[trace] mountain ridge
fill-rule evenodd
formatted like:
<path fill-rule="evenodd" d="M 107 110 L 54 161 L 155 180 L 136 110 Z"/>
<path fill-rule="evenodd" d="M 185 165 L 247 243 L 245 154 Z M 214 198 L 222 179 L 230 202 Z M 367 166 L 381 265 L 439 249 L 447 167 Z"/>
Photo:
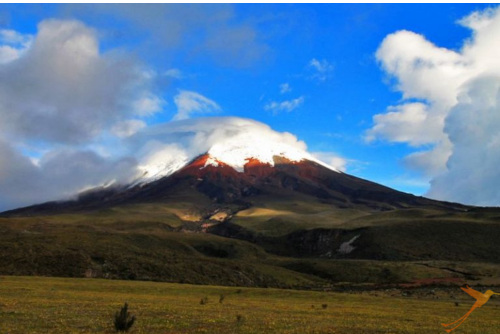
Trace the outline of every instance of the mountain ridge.
<path fill-rule="evenodd" d="M 428 206 L 460 210 L 464 210 L 469 207 L 461 204 L 433 200 L 403 192 L 326 167 L 325 164 L 303 158 L 299 160 L 291 160 L 284 156 L 273 156 L 273 164 L 261 161 L 253 157 L 247 158 L 240 172 L 232 166 L 212 156 L 208 152 L 199 156 L 171 173 L 156 180 L 135 181 L 128 185 L 116 185 L 94 188 L 79 194 L 75 200 L 54 201 L 6 211 L 0 214 L 6 216 L 32 212 L 32 213 L 55 212 L 59 209 L 67 210 L 73 208 L 80 210 L 87 208 L 94 209 L 111 205 L 119 205 L 129 201 L 133 202 L 150 201 L 167 196 L 173 196 L 181 183 L 186 187 L 195 188 L 216 203 L 235 202 L 243 202 L 254 194 L 273 194 L 278 197 L 286 193 L 301 193 L 327 202 L 340 208 L 344 208 L 364 206 L 376 210 L 387 210 L 415 206 Z"/>

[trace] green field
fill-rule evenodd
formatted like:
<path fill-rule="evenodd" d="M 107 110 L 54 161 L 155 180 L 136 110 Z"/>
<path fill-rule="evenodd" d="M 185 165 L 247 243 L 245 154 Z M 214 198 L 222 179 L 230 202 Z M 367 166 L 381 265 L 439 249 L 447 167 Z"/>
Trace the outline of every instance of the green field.
<path fill-rule="evenodd" d="M 329 333 L 445 333 L 440 323 L 453 321 L 468 311 L 474 301 L 459 289 L 442 291 L 436 287 L 428 297 L 412 293 L 410 297 L 404 297 L 394 290 L 369 291 L 362 293 L 341 293 L 252 288 L 225 287 L 92 279 L 25 277 L 2 276 L 0 280 L 0 333 L 65 333 L 113 333 L 113 315 L 125 302 L 129 302 L 129 310 L 137 319 L 130 333 Z M 474 333 L 481 334 L 496 333 L 500 332 L 499 301 L 494 297 L 483 308 L 477 309 L 455 333 Z M 199 302 L 206 297 L 208 301 L 203 305 Z M 222 294 L 225 298 L 219 303 Z"/>

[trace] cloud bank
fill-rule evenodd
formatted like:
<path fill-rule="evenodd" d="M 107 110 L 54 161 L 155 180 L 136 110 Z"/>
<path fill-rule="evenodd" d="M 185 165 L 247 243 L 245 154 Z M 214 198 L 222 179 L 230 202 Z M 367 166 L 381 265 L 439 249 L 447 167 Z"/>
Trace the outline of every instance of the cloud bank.
<path fill-rule="evenodd" d="M 150 78 L 138 63 L 122 54 L 112 50 L 104 54 L 100 51 L 96 32 L 79 21 L 69 20 L 45 20 L 40 23 L 36 36 L 27 36 L 11 30 L 0 31 L 0 165 L 0 210 L 66 197 L 86 188 L 112 181 L 126 182 L 135 176 L 137 162 L 133 157 L 105 154 L 115 149 L 110 143 L 99 153 L 91 147 L 103 142 L 104 138 L 117 138 L 130 136 L 145 125 L 144 118 L 161 110 L 161 99 L 152 93 Z M 15 51 L 10 59 L 3 56 L 7 47 Z"/>
<path fill-rule="evenodd" d="M 161 106 L 160 99 L 148 91 L 148 81 L 137 64 L 122 56 L 114 53 L 100 54 L 96 32 L 77 21 L 45 20 L 38 25 L 38 32 L 31 45 L 22 56 L 0 66 L 0 132 L 12 138 L 27 141 L 35 140 L 56 143 L 82 143 L 98 136 L 108 127 L 124 118 L 149 115 L 159 111 Z"/>
<path fill-rule="evenodd" d="M 473 33 L 470 38 L 466 40 L 460 50 L 452 50 L 436 46 L 421 35 L 408 31 L 399 31 L 386 37 L 377 51 L 376 56 L 385 72 L 395 79 L 397 89 L 402 93 L 403 101 L 398 105 L 389 107 L 386 113 L 373 116 L 374 126 L 365 133 L 367 141 L 380 139 L 392 142 L 406 143 L 418 150 L 405 158 L 405 164 L 409 167 L 420 171 L 430 178 L 431 187 L 427 195 L 434 198 L 480 205 L 500 205 L 500 181 L 498 165 L 500 161 L 500 151 L 497 147 L 500 135 L 500 12 L 499 7 L 473 13 L 458 22 Z"/>
<path fill-rule="evenodd" d="M 87 188 L 113 182 L 124 183 L 132 181 L 136 175 L 136 167 L 137 163 L 134 158 L 126 157 L 115 159 L 105 158 L 90 150 L 78 150 L 70 149 L 54 150 L 44 156 L 36 163 L 16 150 L 10 145 L 0 140 L 0 155 L 2 159 L 0 163 L 0 211 L 47 201 L 68 198 Z"/>

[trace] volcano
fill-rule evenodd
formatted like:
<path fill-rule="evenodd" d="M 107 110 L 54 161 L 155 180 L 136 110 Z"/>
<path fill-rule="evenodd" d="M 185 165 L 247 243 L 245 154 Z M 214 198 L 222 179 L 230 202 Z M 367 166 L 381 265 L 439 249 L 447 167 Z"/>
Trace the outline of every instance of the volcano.
<path fill-rule="evenodd" d="M 139 186 L 134 189 L 135 199 L 140 199 L 145 193 L 151 199 L 157 196 L 180 183 L 184 183 L 209 197 L 213 202 L 221 204 L 239 202 L 246 203 L 251 207 L 253 198 L 264 195 L 278 199 L 292 198 L 296 196 L 306 196 L 339 208 L 362 208 L 368 210 L 388 210 L 399 208 L 423 206 L 445 208 L 458 208 L 463 206 L 435 201 L 396 191 L 387 187 L 346 174 L 314 159 L 298 158 L 291 159 L 284 155 L 276 155 L 266 161 L 262 161 L 252 156 L 244 158 L 244 163 L 234 166 L 217 157 L 207 154 L 198 157 L 176 172 L 157 183 L 153 182 Z"/>
<path fill-rule="evenodd" d="M 145 142 L 156 149 L 145 156 L 139 164 L 137 177 L 130 183 L 121 185 L 111 182 L 106 186 L 90 188 L 76 196 L 76 200 L 53 202 L 10 211 L 4 214 L 42 213 L 46 214 L 77 211 L 94 210 L 139 203 L 161 203 L 174 206 L 180 200 L 197 208 L 204 207 L 221 208 L 225 205 L 247 207 L 264 206 L 277 201 L 292 203 L 297 200 L 328 205 L 332 208 L 359 210 L 366 212 L 378 212 L 403 208 L 422 207 L 464 210 L 462 205 L 435 201 L 400 192 L 378 184 L 349 175 L 317 159 L 306 150 L 306 145 L 290 133 L 278 133 L 262 123 L 246 119 L 226 117 L 193 121 L 189 120 L 155 127 L 144 134 Z M 189 138 L 183 146 L 177 146 L 184 138 Z"/>
<path fill-rule="evenodd" d="M 353 209 L 368 211 L 385 211 L 404 208 L 420 207 L 456 210 L 464 210 L 465 206 L 459 204 L 437 201 L 401 192 L 342 172 L 314 158 L 310 154 L 291 148 L 291 154 L 281 152 L 276 154 L 276 148 L 262 150 L 257 154 L 252 154 L 251 149 L 239 146 L 236 150 L 222 151 L 216 145 L 214 149 L 197 157 L 175 170 L 170 165 L 153 167 L 156 172 L 152 175 L 145 173 L 131 184 L 111 187 L 97 187 L 79 194 L 77 200 L 52 202 L 4 212 L 4 215 L 42 214 L 103 209 L 104 208 L 132 204 L 162 202 L 166 205 L 186 196 L 186 190 L 190 191 L 191 201 L 199 207 L 203 203 L 209 203 L 210 208 L 237 205 L 248 208 L 253 206 L 255 201 L 262 197 L 286 201 L 299 197 L 329 205 L 334 208 Z M 201 201 L 197 197 L 205 197 Z"/>
<path fill-rule="evenodd" d="M 253 133 L 213 142 L 207 150 L 194 156 L 157 154 L 139 166 L 140 172 L 135 180 L 128 184 L 97 187 L 80 194 L 73 200 L 50 202 L 0 213 L 0 274 L 104 277 L 212 284 L 281 287 L 329 284 L 333 282 L 386 283 L 415 281 L 430 277 L 448 278 L 461 281 L 472 275 L 480 280 L 484 263 L 492 270 L 499 268 L 500 250 L 496 245 L 500 237 L 499 210 L 494 208 L 478 208 L 434 200 L 405 193 L 342 172 L 318 160 L 299 145 L 288 145 L 286 141 L 275 142 Z"/>

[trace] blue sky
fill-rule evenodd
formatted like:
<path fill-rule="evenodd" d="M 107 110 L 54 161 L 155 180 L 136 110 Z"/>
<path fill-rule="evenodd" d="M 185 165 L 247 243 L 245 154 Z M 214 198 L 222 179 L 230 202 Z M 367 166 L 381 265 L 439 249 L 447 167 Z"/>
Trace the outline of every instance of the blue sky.
<path fill-rule="evenodd" d="M 500 47 L 492 36 L 497 33 L 498 12 L 491 5 L 469 4 L 333 4 L 106 5 L 14 4 L 0 6 L 0 74 L 0 120 L 3 124 L 0 149 L 4 157 L 0 163 L 0 200 L 5 203 L 0 209 L 53 198 L 99 181 L 96 177 L 66 189 L 62 186 L 72 175 L 55 162 L 65 165 L 63 157 L 85 156 L 89 171 L 78 170 L 83 174 L 104 170 L 109 174 L 116 166 L 128 162 L 120 147 L 124 134 L 181 118 L 196 118 L 204 116 L 234 116 L 254 119 L 279 132 L 290 132 L 306 143 L 310 152 L 321 152 L 326 160 L 336 157 L 340 167 L 348 173 L 404 191 L 436 198 L 482 205 L 498 205 L 500 194 L 494 188 L 496 158 L 495 149 L 497 104 L 485 106 L 483 116 L 486 136 L 462 144 L 456 133 L 475 135 L 457 126 L 467 120 L 461 96 L 480 101 L 495 92 L 481 91 L 482 80 L 498 81 L 497 63 L 489 64 L 482 47 L 490 37 L 493 55 Z M 53 174 L 36 189 L 17 183 L 27 179 L 20 170 L 32 176 L 48 171 L 49 165 Z M 25 197 L 20 190 L 16 196 L 8 195 L 14 188 L 36 193 L 47 184 L 58 184 L 47 197 Z M 488 156 L 486 166 L 467 165 L 462 161 L 479 160 Z M 457 193 L 476 193 L 485 188 L 485 196 L 456 196 Z M 476 147 L 483 148 L 480 155 L 466 155 Z M 472 175 L 472 171 L 479 171 L 468 184 L 463 175 Z M 451 91 L 450 82 L 458 82 Z"/>

